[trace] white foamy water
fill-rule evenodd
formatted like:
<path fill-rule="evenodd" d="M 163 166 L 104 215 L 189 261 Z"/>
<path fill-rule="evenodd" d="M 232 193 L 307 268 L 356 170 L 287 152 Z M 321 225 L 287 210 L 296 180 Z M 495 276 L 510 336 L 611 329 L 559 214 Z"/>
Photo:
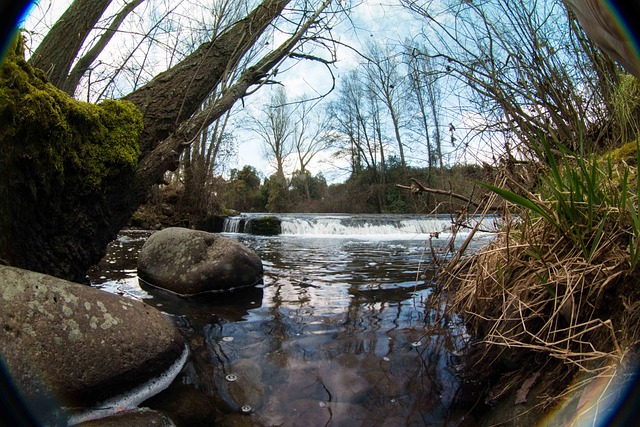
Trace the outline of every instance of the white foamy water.
<path fill-rule="evenodd" d="M 282 236 L 321 237 L 379 238 L 384 240 L 395 239 L 409 239 L 418 238 L 423 239 L 442 234 L 442 238 L 449 238 L 454 220 L 450 215 L 327 215 L 302 214 L 274 214 L 281 220 Z M 247 224 L 265 214 L 245 214 L 240 216 L 230 217 L 225 220 L 224 233 L 243 233 Z M 494 217 L 483 220 L 483 225 L 488 224 L 487 228 L 493 228 Z M 463 229 L 458 231 L 459 236 L 468 235 L 468 229 Z M 469 222 L 469 226 L 474 225 L 478 220 L 473 218 Z"/>
<path fill-rule="evenodd" d="M 141 403 L 153 396 L 166 389 L 180 372 L 186 362 L 189 352 L 188 348 L 186 345 L 181 355 L 168 370 L 156 377 L 151 379 L 147 382 L 125 393 L 114 397 L 99 404 L 92 408 L 73 415 L 68 420 L 68 425 L 76 425 L 88 421 L 107 417 L 115 414 L 120 411 L 135 408 Z"/>

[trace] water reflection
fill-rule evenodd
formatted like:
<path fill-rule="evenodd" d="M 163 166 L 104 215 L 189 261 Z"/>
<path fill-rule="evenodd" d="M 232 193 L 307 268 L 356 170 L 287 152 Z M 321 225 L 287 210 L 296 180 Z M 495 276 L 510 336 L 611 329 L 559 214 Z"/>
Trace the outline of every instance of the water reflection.
<path fill-rule="evenodd" d="M 129 236 L 113 243 L 106 258 L 90 275 L 95 286 L 145 300 L 169 314 L 188 340 L 193 352 L 180 381 L 211 398 L 218 414 L 217 425 L 360 425 L 383 426 L 410 425 L 456 425 L 464 416 L 449 410 L 459 385 L 455 375 L 456 355 L 465 342 L 464 332 L 456 319 L 446 315 L 439 307 L 427 306 L 432 290 L 421 276 L 424 265 L 428 262 L 423 241 L 332 238 L 304 238 L 293 236 L 262 237 L 230 234 L 255 250 L 262 259 L 265 267 L 264 285 L 246 293 L 241 292 L 205 302 L 191 301 L 139 286 L 135 277 L 135 257 L 146 235 Z"/>

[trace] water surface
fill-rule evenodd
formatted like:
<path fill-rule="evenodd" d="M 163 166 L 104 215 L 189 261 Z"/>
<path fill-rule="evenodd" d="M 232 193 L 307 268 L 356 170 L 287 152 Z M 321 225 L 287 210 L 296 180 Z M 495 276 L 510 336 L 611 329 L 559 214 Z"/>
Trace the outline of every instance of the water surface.
<path fill-rule="evenodd" d="M 457 318 L 443 313 L 441 307 L 430 302 L 433 283 L 429 280 L 430 244 L 437 251 L 448 245 L 450 221 L 446 218 L 429 218 L 430 225 L 407 225 L 406 219 L 366 218 L 353 222 L 353 217 L 324 216 L 319 220 L 306 215 L 286 218 L 289 233 L 280 236 L 264 237 L 233 233 L 222 233 L 251 247 L 262 258 L 265 269 L 264 283 L 254 289 L 216 296 L 208 301 L 191 301 L 141 287 L 136 277 L 135 262 L 137 254 L 150 232 L 125 231 L 110 245 L 108 255 L 90 275 L 93 286 L 141 299 L 167 313 L 189 341 L 192 356 L 178 380 L 210 397 L 215 407 L 218 425 L 350 426 L 455 425 L 469 417 L 464 409 L 452 409 L 460 384 L 455 374 L 467 337 Z M 490 237 L 483 233 L 476 244 L 482 244 Z M 463 233 L 457 237 L 458 244 L 467 236 Z"/>

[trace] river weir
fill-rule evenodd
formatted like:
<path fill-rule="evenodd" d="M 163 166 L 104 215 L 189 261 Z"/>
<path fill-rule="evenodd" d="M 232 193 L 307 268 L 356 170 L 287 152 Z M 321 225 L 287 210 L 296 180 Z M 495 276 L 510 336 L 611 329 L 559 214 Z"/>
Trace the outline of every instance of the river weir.
<path fill-rule="evenodd" d="M 182 331 L 190 344 L 189 360 L 172 388 L 201 394 L 210 407 L 216 425 L 285 425 L 289 426 L 360 425 L 456 425 L 465 420 L 473 422 L 469 403 L 459 404 L 464 388 L 456 375 L 468 337 L 458 318 L 429 303 L 435 285 L 430 279 L 431 253 L 445 253 L 452 243 L 457 246 L 470 235 L 464 229 L 453 234 L 450 216 L 366 215 L 291 215 L 279 215 L 283 232 L 276 236 L 258 236 L 244 233 L 240 223 L 262 215 L 244 215 L 227 219 L 224 234 L 252 248 L 261 257 L 265 270 L 263 284 L 253 289 L 219 295 L 208 301 L 187 300 L 141 286 L 135 270 L 137 252 L 151 232 L 126 230 L 110 245 L 106 258 L 89 274 L 93 286 L 143 300 L 165 312 Z M 486 244 L 494 235 L 484 232 L 475 235 L 472 247 Z M 168 400 L 180 401 L 179 390 L 177 395 Z"/>
<path fill-rule="evenodd" d="M 454 216 L 448 214 L 434 215 L 374 215 L 360 214 L 356 215 L 314 214 L 276 214 L 275 217 L 281 221 L 282 235 L 289 236 L 330 237 L 355 237 L 377 239 L 410 239 L 434 237 L 442 233 L 447 237 L 453 231 L 452 227 L 455 222 Z M 223 233 L 237 233 L 250 232 L 252 222 L 265 216 L 275 216 L 272 214 L 244 214 L 226 218 L 223 227 Z M 471 217 L 466 221 L 468 228 L 456 231 L 463 237 L 480 219 Z M 498 217 L 492 216 L 482 221 L 487 224 L 489 229 L 495 230 Z"/>

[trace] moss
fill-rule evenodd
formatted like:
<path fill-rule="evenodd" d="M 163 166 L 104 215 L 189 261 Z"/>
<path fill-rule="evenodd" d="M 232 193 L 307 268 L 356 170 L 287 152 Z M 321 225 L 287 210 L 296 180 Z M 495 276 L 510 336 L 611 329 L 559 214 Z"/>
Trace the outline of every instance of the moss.
<path fill-rule="evenodd" d="M 282 231 L 281 226 L 281 220 L 274 216 L 262 216 L 264 217 L 251 218 L 246 222 L 244 231 L 251 234 L 268 236 L 281 234 Z"/>
<path fill-rule="evenodd" d="M 615 163 L 624 162 L 630 165 L 635 165 L 636 161 L 638 142 L 634 141 L 625 144 L 618 148 L 613 150 L 607 154 L 611 159 Z"/>
<path fill-rule="evenodd" d="M 75 100 L 49 83 L 42 72 L 33 68 L 24 60 L 22 41 L 18 36 L 0 71 L 0 158 L 3 167 L 16 168 L 21 171 L 29 170 L 35 181 L 30 187 L 64 186 L 66 190 L 86 194 L 98 191 L 114 177 L 136 170 L 140 150 L 138 140 L 142 128 L 142 115 L 134 105 L 125 101 L 108 100 L 96 105 Z"/>

